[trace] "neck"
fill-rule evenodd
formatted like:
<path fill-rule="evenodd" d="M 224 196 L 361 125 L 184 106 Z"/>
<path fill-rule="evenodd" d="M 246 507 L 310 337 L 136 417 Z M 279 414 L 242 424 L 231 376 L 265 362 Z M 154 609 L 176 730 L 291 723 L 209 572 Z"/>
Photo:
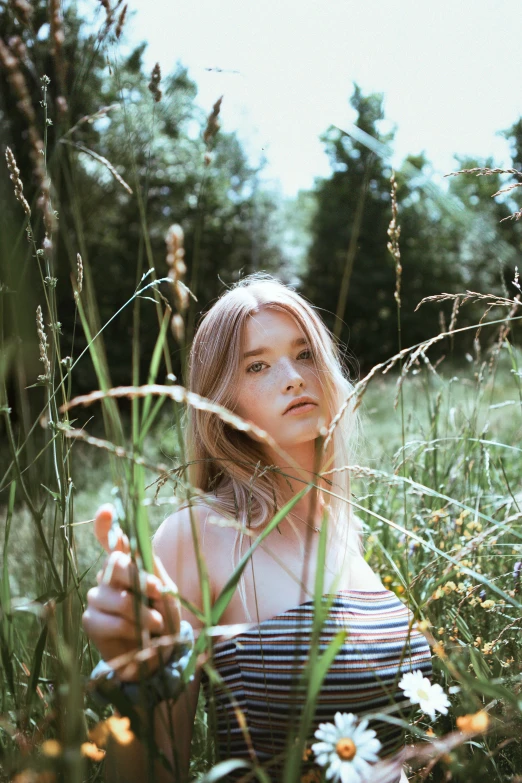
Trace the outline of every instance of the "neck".
<path fill-rule="evenodd" d="M 308 524 L 313 527 L 320 528 L 323 510 L 325 503 L 321 490 L 322 482 L 314 473 L 316 441 L 310 441 L 304 444 L 299 444 L 293 449 L 285 449 L 289 455 L 301 469 L 300 471 L 293 467 L 289 466 L 277 455 L 271 455 L 272 464 L 280 468 L 284 475 L 275 474 L 276 480 L 282 494 L 283 504 L 287 502 L 305 487 L 307 482 L 315 482 L 320 490 L 313 488 L 293 506 L 291 515 L 304 525 Z"/>

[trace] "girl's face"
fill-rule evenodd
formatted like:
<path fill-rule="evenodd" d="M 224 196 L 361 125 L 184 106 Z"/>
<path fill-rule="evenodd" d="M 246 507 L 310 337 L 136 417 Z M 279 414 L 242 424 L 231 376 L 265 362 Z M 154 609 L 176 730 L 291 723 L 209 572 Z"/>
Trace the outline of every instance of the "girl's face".
<path fill-rule="evenodd" d="M 287 451 L 300 444 L 315 440 L 322 425 L 328 424 L 326 406 L 315 363 L 307 340 L 301 329 L 290 315 L 279 311 L 264 309 L 248 319 L 245 327 L 244 354 L 240 359 L 240 377 L 235 412 L 269 433 L 280 446 Z M 288 406 L 303 396 L 310 398 L 313 404 L 287 412 Z"/>

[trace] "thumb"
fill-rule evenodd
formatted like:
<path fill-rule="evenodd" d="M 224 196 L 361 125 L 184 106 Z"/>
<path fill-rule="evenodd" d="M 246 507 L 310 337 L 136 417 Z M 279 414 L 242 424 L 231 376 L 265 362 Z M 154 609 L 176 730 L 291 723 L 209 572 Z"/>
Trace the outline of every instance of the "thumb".
<path fill-rule="evenodd" d="M 109 532 L 116 521 L 116 511 L 114 507 L 110 502 L 99 507 L 96 513 L 94 521 L 94 533 L 101 546 L 109 553 L 115 550 L 122 551 L 126 553 L 130 553 L 130 544 L 128 538 L 118 526 L 115 530 L 115 542 L 111 541 L 115 545 L 111 548 L 109 545 Z"/>

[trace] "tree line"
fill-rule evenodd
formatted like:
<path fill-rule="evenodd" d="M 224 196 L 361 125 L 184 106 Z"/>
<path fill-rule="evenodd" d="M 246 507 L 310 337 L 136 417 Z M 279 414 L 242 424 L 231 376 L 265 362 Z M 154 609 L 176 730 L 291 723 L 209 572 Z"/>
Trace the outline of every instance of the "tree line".
<path fill-rule="evenodd" d="M 251 165 L 236 135 L 219 129 L 219 108 L 210 133 L 209 118 L 197 104 L 197 86 L 180 63 L 170 75 L 144 73 L 144 43 L 125 57 L 121 53 L 126 34 L 120 2 L 95 33 L 74 4 L 66 5 L 62 16 L 52 3 L 16 1 L 0 8 L 0 123 L 3 156 L 7 145 L 13 150 L 38 236 L 45 232 L 45 187 L 38 160 L 39 142 L 47 132 L 47 161 L 55 223 L 52 278 L 46 285 L 56 285 L 63 351 L 74 357 L 87 346 L 84 331 L 77 325 L 73 289 L 79 252 L 83 262 L 90 323 L 94 334 L 133 294 L 143 281 L 167 275 L 165 237 L 170 224 L 181 224 L 185 235 L 186 284 L 193 290 L 185 325 L 188 340 L 200 315 L 228 285 L 254 270 L 267 270 L 294 284 L 318 309 L 348 355 L 354 356 L 362 371 L 395 353 L 398 347 L 395 261 L 387 247 L 391 210 L 389 153 L 395 132 L 382 133 L 383 95 L 365 95 L 356 83 L 349 101 L 357 114 L 351 131 L 330 126 L 321 137 L 331 161 L 331 176 L 316 180 L 312 189 L 284 202 L 262 185 L 260 168 Z M 451 177 L 447 194 L 430 181 L 429 160 L 424 153 L 408 156 L 396 173 L 402 275 L 400 316 L 402 345 L 412 345 L 436 334 L 451 320 L 451 302 L 414 309 L 423 296 L 469 290 L 500 293 L 511 286 L 520 251 L 520 225 L 508 217 L 521 200 L 516 189 L 501 199 L 491 196 L 507 183 L 500 175 Z M 34 314 L 40 299 L 37 269 L 23 224 L 24 215 L 14 197 L 7 166 L 0 178 L 0 288 L 3 338 L 17 334 L 16 371 L 27 387 L 39 372 Z M 129 306 L 103 330 L 106 358 L 114 385 L 131 383 L 135 364 L 144 383 L 159 327 L 154 300 L 169 296 L 166 283 L 141 297 L 139 322 Z M 97 387 L 93 368 L 86 360 L 76 367 L 72 381 L 76 393 Z M 522 155 L 522 119 L 502 133 L 511 141 L 514 168 L 520 168 Z M 438 349 L 460 355 L 473 347 L 473 332 Z M 180 346 L 173 335 L 169 347 L 175 374 L 184 382 Z M 456 156 L 456 169 L 494 166 L 494 162 Z M 469 305 L 459 313 L 459 325 L 476 323 L 482 314 Z M 44 127 L 41 76 L 48 75 L 48 125 Z M 140 356 L 133 356 L 133 331 L 138 323 Z"/>

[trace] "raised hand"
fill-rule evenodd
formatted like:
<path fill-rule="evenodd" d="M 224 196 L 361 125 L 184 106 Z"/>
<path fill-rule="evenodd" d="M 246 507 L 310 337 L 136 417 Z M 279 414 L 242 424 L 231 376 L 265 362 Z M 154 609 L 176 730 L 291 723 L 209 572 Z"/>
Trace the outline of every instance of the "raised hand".
<path fill-rule="evenodd" d="M 88 605 L 82 617 L 82 624 L 87 634 L 98 648 L 104 660 L 110 663 L 111 659 L 140 648 L 140 637 L 144 648 L 150 645 L 150 637 L 178 633 L 180 626 L 180 603 L 177 597 L 177 588 L 166 572 L 158 557 L 154 557 L 154 573 L 142 577 L 138 616 L 136 612 L 134 586 L 140 584 L 138 570 L 131 558 L 129 540 L 116 522 L 116 511 L 110 503 L 99 507 L 95 517 L 94 530 L 96 537 L 105 550 L 109 553 L 97 575 L 97 586 L 90 589 L 87 594 Z M 131 661 L 117 672 L 121 680 L 137 680 L 139 676 L 139 664 Z M 146 662 L 146 673 L 152 673 L 160 664 L 157 649 L 151 649 L 151 653 Z M 173 650 L 173 645 L 161 646 L 163 661 L 167 660 Z M 142 601 L 149 598 L 148 605 Z"/>

